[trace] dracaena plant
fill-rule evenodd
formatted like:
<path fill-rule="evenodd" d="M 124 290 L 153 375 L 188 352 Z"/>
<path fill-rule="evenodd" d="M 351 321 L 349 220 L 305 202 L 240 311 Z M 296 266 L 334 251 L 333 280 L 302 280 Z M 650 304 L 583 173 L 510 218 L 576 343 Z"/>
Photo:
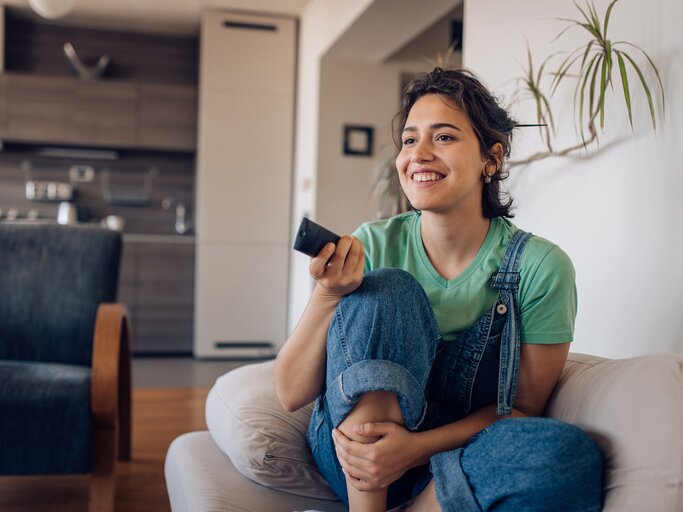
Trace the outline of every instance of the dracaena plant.
<path fill-rule="evenodd" d="M 614 41 L 608 38 L 608 30 L 611 13 L 619 0 L 614 0 L 609 4 L 602 21 L 592 0 L 587 0 L 584 7 L 574 3 L 580 14 L 578 19 L 559 18 L 568 24 L 554 40 L 560 39 L 569 29 L 582 29 L 590 36 L 587 42 L 564 56 L 558 68 L 549 73 L 545 72 L 560 53 L 553 54 L 542 62 L 535 72 L 531 52 L 528 48 L 528 67 L 518 81 L 520 88 L 512 98 L 530 97 L 535 104 L 537 121 L 541 128 L 541 133 L 546 149 L 521 160 L 509 161 L 509 166 L 525 164 L 551 156 L 564 156 L 583 149 L 598 141 L 597 121 L 603 131 L 606 113 L 605 98 L 611 92 L 621 91 L 632 130 L 633 126 L 632 90 L 633 80 L 629 82 L 629 69 L 637 75 L 636 90 L 640 90 L 646 95 L 653 130 L 656 130 L 656 112 L 653 90 L 660 92 L 662 113 L 665 107 L 664 89 L 658 68 L 645 51 L 628 41 Z M 574 93 L 574 105 L 581 139 L 580 143 L 558 150 L 553 148 L 554 118 L 552 112 L 552 97 L 560 85 L 570 79 L 575 80 Z M 633 54 L 644 59 L 656 77 L 655 89 L 647 79 Z M 541 82 L 551 77 L 548 95 L 544 92 Z M 615 77 L 617 73 L 622 86 L 615 89 Z"/>

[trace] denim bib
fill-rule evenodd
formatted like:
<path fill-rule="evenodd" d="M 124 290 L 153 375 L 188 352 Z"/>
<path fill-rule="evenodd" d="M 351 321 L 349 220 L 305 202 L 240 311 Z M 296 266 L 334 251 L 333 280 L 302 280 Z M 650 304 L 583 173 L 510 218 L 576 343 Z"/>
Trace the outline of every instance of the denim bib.
<path fill-rule="evenodd" d="M 429 377 L 426 393 L 428 405 L 425 421 L 419 430 L 429 429 L 459 420 L 474 411 L 493 403 L 497 403 L 497 414 L 502 415 L 510 414 L 515 397 L 521 340 L 520 333 L 519 307 L 517 296 L 519 281 L 519 270 L 522 254 L 527 242 L 532 235 L 519 229 L 510 241 L 498 272 L 492 276 L 490 286 L 500 292 L 498 298 L 491 308 L 470 328 L 460 333 L 453 341 L 440 343 Z"/>

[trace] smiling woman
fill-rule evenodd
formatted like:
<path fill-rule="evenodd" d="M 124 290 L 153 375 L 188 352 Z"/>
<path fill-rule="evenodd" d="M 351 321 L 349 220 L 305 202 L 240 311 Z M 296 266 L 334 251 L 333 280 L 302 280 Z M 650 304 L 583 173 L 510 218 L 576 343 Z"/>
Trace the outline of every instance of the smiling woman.
<path fill-rule="evenodd" d="M 299 323 L 277 356 L 276 375 L 278 396 L 286 409 L 295 410 L 318 396 L 306 437 L 319 469 L 335 493 L 349 505 L 351 511 L 373 512 L 404 505 L 415 510 L 599 510 L 601 495 L 602 456 L 594 442 L 576 426 L 540 417 L 564 365 L 572 338 L 577 304 L 572 262 L 555 244 L 517 228 L 509 221 L 511 201 L 499 189 L 515 123 L 480 82 L 469 71 L 437 69 L 417 77 L 405 90 L 402 109 L 394 120 L 402 148 L 395 162 L 401 185 L 415 211 L 367 224 L 323 249 L 310 263 L 310 274 L 318 283 Z"/>

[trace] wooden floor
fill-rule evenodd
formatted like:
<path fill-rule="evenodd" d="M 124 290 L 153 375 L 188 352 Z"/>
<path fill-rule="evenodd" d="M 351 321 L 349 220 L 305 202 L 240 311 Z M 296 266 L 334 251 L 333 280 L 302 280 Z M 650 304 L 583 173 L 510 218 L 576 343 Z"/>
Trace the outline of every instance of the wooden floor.
<path fill-rule="evenodd" d="M 204 404 L 208 389 L 191 388 L 177 389 L 133 389 L 133 454 L 131 462 L 117 463 L 116 512 L 162 512 L 170 510 L 165 484 L 163 468 L 166 451 L 172 439 L 185 432 L 206 429 L 204 418 Z M 51 477 L 0 477 L 0 511 L 15 512 L 82 512 L 87 511 L 88 489 L 88 477 L 83 476 Z"/>

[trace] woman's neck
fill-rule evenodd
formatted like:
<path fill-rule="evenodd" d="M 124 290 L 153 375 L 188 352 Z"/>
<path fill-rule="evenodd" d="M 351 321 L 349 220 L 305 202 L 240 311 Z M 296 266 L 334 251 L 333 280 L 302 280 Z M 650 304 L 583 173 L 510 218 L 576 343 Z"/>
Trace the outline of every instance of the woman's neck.
<path fill-rule="evenodd" d="M 422 240 L 427 256 L 438 273 L 446 279 L 451 280 L 461 274 L 474 259 L 485 240 L 490 226 L 490 220 L 480 215 L 448 215 L 431 212 L 423 212 L 421 218 L 421 226 Z"/>

